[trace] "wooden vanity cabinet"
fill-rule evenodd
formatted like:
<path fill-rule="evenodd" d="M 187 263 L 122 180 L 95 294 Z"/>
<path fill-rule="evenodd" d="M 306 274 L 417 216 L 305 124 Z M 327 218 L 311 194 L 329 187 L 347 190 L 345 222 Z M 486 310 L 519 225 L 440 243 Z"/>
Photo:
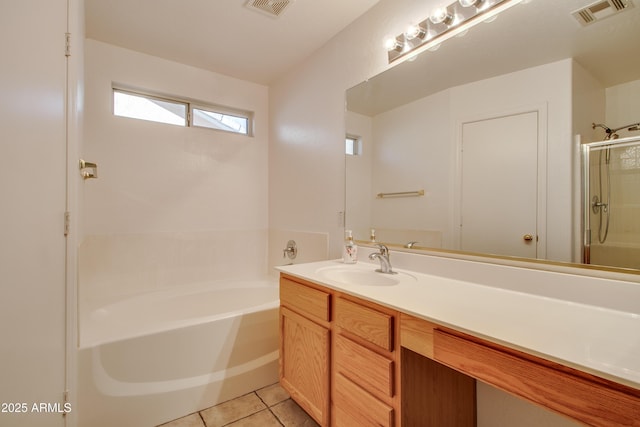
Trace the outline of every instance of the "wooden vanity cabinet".
<path fill-rule="evenodd" d="M 476 379 L 524 399 L 592 426 L 640 426 L 640 390 L 577 370 L 563 365 L 452 330 L 437 324 L 283 274 L 280 281 L 280 382 L 295 401 L 322 426 L 471 427 L 476 426 Z"/>
<path fill-rule="evenodd" d="M 373 425 L 394 427 L 399 425 L 398 362 L 397 339 L 397 313 L 391 310 L 282 274 L 280 281 L 280 382 L 294 400 L 322 426 L 368 427 Z"/>
<path fill-rule="evenodd" d="M 300 406 L 322 426 L 330 426 L 330 388 L 330 307 L 331 295 L 326 291 L 282 277 L 280 281 L 280 355 L 279 370 L 280 382 L 283 387 Z"/>
<path fill-rule="evenodd" d="M 399 353 L 395 338 L 398 313 L 383 307 L 342 295 L 338 295 L 334 300 L 333 374 L 332 401 L 332 413 L 333 425 L 337 427 L 370 426 L 379 426 L 390 427 L 399 425 L 399 397 L 397 391 L 398 364 L 397 359 Z"/>

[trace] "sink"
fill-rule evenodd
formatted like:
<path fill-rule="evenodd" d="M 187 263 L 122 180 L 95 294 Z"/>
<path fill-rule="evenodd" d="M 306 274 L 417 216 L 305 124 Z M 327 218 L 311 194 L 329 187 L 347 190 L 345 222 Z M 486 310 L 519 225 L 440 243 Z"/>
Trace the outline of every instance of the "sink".
<path fill-rule="evenodd" d="M 318 275 L 327 280 L 347 285 L 382 286 L 394 286 L 405 280 L 410 279 L 416 280 L 416 278 L 408 274 L 401 272 L 394 274 L 386 274 L 375 271 L 377 266 L 369 264 L 338 264 L 333 266 L 319 268 L 316 272 Z"/>

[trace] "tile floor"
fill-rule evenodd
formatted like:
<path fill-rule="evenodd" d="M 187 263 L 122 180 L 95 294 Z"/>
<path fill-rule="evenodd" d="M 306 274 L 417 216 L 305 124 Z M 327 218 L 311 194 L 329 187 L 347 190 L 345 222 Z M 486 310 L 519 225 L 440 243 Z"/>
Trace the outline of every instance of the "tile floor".
<path fill-rule="evenodd" d="M 319 425 L 293 401 L 285 390 L 277 383 L 237 398 L 175 420 L 157 427 L 274 427 L 315 427 Z"/>

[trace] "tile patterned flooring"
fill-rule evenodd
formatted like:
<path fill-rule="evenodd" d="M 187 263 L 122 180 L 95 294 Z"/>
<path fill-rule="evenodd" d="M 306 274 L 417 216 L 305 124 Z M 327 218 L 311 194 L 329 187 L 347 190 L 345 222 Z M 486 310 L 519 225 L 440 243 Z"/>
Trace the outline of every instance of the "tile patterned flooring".
<path fill-rule="evenodd" d="M 175 420 L 157 427 L 287 427 L 318 427 L 318 424 L 293 401 L 285 390 L 276 383 L 237 398 Z"/>

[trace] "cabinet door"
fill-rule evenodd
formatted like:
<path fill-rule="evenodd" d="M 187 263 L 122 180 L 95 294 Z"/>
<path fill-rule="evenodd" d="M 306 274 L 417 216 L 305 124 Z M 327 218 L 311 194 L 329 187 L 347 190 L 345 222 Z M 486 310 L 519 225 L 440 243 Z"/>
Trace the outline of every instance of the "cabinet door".
<path fill-rule="evenodd" d="M 330 333 L 328 329 L 313 322 L 284 307 L 281 307 L 280 324 L 281 331 L 280 356 L 280 382 L 296 402 L 322 426 L 329 426 L 329 388 L 330 368 L 329 364 L 330 340 Z"/>

